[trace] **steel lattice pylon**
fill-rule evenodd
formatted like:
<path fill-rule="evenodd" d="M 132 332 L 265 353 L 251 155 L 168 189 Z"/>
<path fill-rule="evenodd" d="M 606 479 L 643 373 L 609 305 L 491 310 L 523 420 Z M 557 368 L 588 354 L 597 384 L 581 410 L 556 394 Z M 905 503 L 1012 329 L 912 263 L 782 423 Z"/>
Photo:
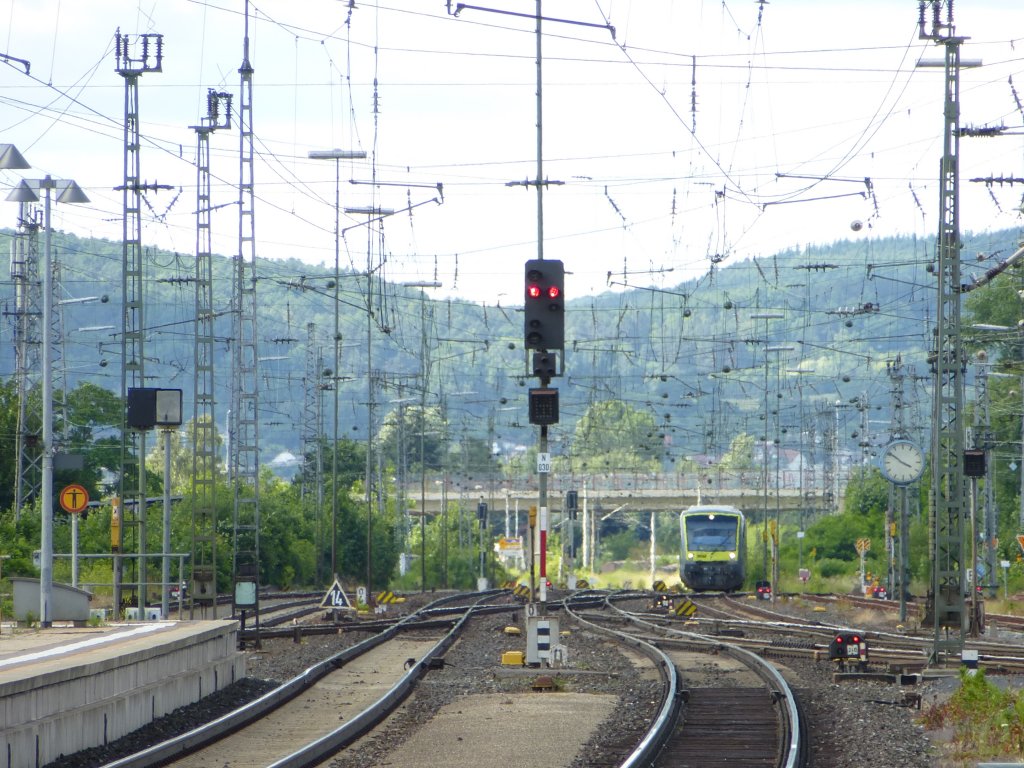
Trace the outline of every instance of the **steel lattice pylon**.
<path fill-rule="evenodd" d="M 204 606 L 214 604 L 217 596 L 216 577 L 216 514 L 215 493 L 217 473 L 216 459 L 217 451 L 215 407 L 214 340 L 214 318 L 211 225 L 211 191 L 209 137 L 217 129 L 230 128 L 231 94 L 210 90 L 207 97 L 207 116 L 201 120 L 201 125 L 193 127 L 197 134 L 197 182 L 195 287 L 193 444 L 192 467 L 192 540 L 191 544 L 192 586 L 190 597 L 190 613 L 197 602 Z"/>
<path fill-rule="evenodd" d="M 142 184 L 140 173 L 140 133 L 138 99 L 139 79 L 145 72 L 162 72 L 162 36 L 157 34 L 123 35 L 118 30 L 115 44 L 116 70 L 125 80 L 125 99 L 123 149 L 123 184 L 116 189 L 122 192 L 123 221 L 122 244 L 121 399 L 127 406 L 128 389 L 145 387 L 145 349 L 144 296 L 141 225 L 141 203 L 143 192 L 158 186 Z M 145 483 L 144 461 L 146 437 L 144 431 L 133 432 L 128 426 L 126 406 L 122 417 L 119 486 L 121 523 L 118 528 L 117 552 L 124 552 L 124 537 L 129 498 L 135 495 L 134 516 L 139 529 L 137 538 L 140 557 L 138 567 L 140 600 L 144 601 L 146 588 Z M 121 601 L 122 563 L 120 557 L 115 557 L 114 578 L 114 606 L 118 611 Z M 127 484 L 132 468 L 136 470 L 138 482 L 137 491 L 132 491 Z"/>
<path fill-rule="evenodd" d="M 240 146 L 239 155 L 239 218 L 238 253 L 235 262 L 233 299 L 234 343 L 230 432 L 230 468 L 234 491 L 233 522 L 233 576 L 235 581 L 259 582 L 259 525 L 258 388 L 254 203 L 254 160 L 252 114 L 252 77 L 254 71 L 249 60 L 248 7 L 246 3 L 243 61 L 239 71 L 241 77 L 239 115 Z M 257 631 L 259 626 L 258 599 L 255 608 Z"/>
<path fill-rule="evenodd" d="M 13 315 L 16 367 L 15 371 L 18 394 L 18 408 L 16 442 L 17 469 L 15 495 L 15 514 L 17 520 L 23 507 L 39 494 L 41 486 L 41 433 L 39 420 L 29 420 L 28 397 L 42 369 L 40 357 L 42 325 L 42 300 L 39 267 L 38 235 L 40 228 L 37 210 L 22 202 L 18 222 L 18 229 L 12 242 L 11 267 L 11 278 L 15 288 L 15 305 Z"/>
<path fill-rule="evenodd" d="M 931 6 L 933 13 L 932 32 L 925 34 L 925 2 L 920 4 L 920 37 L 933 40 L 944 46 L 944 108 L 943 155 L 940 168 L 940 222 L 937 246 L 937 301 L 935 347 L 931 359 L 933 386 L 931 459 L 932 463 L 932 579 L 927 609 L 934 625 L 933 658 L 937 660 L 947 653 L 960 654 L 967 629 L 964 574 L 964 519 L 967 514 L 967 491 L 963 472 L 964 427 L 963 415 L 965 360 L 961 334 L 961 287 L 959 209 L 959 89 L 960 49 L 964 39 L 953 34 L 951 7 L 945 24 L 939 22 L 940 2 L 933 0 Z"/>

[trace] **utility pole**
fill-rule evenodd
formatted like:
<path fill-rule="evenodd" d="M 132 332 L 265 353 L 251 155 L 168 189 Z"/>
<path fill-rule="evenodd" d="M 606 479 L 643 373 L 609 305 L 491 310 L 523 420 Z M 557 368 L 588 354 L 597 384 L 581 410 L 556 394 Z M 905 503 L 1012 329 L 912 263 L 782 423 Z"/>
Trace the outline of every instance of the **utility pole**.
<path fill-rule="evenodd" d="M 331 372 L 332 384 L 323 384 L 324 376 L 322 349 L 316 343 L 316 325 L 310 321 L 307 326 L 302 432 L 302 446 L 303 466 L 300 495 L 305 509 L 315 509 L 316 529 L 316 579 L 318 584 L 322 582 L 323 545 L 324 541 L 322 455 L 323 447 L 322 407 L 324 387 L 336 385 L 336 371 Z"/>
<path fill-rule="evenodd" d="M 770 579 L 768 546 L 769 534 L 769 453 L 768 449 L 769 441 L 769 417 L 772 412 L 769 400 L 770 391 L 769 382 L 769 353 L 774 350 L 769 347 L 768 340 L 769 333 L 768 324 L 770 320 L 784 319 L 784 314 L 779 312 L 764 312 L 749 315 L 752 320 L 764 320 L 764 328 L 763 347 L 764 351 L 763 430 L 761 435 L 762 449 L 762 464 L 761 469 L 762 491 L 762 522 L 764 526 L 762 536 L 762 560 L 761 579 L 765 580 Z M 776 475 L 776 497 L 778 494 L 778 475 Z M 775 412 L 777 425 L 777 408 Z M 774 601 L 775 589 L 772 593 Z M 776 453 L 779 445 L 776 444 Z"/>
<path fill-rule="evenodd" d="M 916 490 L 919 486 L 916 482 L 908 484 L 890 484 L 889 497 L 886 513 L 886 548 L 889 563 L 888 574 L 888 595 L 898 594 L 899 604 L 899 620 L 905 623 L 907 616 L 907 598 L 909 594 L 909 577 L 910 573 L 909 554 L 909 511 L 912 489 Z M 891 384 L 892 415 L 890 429 L 890 441 L 907 440 L 909 436 L 905 425 L 904 408 L 904 384 L 906 376 L 901 356 L 897 355 L 895 359 L 887 361 L 886 365 Z"/>
<path fill-rule="evenodd" d="M 998 532 L 996 524 L 997 517 L 994 493 L 993 463 L 988 453 L 993 443 L 990 413 L 990 401 L 988 381 L 990 374 L 986 353 L 978 352 L 976 379 L 976 404 L 974 417 L 973 448 L 984 457 L 984 476 L 985 483 L 983 505 L 982 526 L 984 546 L 984 556 L 988 593 L 989 597 L 994 597 L 997 589 L 996 573 L 997 549 L 994 542 Z M 977 558 L 972 558 L 972 566 L 977 576 Z M 976 498 L 976 493 L 972 493 L 972 503 Z M 973 540 L 976 546 L 977 538 L 976 534 Z M 979 579 L 977 586 L 982 586 Z"/>
<path fill-rule="evenodd" d="M 189 615 L 193 619 L 196 603 L 205 609 L 216 604 L 216 500 L 217 462 L 215 398 L 215 346 L 211 220 L 212 207 L 209 138 L 217 130 L 230 128 L 232 98 L 230 94 L 207 89 L 207 114 L 194 129 L 197 136 L 197 188 L 193 358 L 193 386 L 192 519 L 192 541 L 191 545 L 192 587 L 188 593 Z M 168 583 L 167 560 L 165 555 L 163 581 Z"/>

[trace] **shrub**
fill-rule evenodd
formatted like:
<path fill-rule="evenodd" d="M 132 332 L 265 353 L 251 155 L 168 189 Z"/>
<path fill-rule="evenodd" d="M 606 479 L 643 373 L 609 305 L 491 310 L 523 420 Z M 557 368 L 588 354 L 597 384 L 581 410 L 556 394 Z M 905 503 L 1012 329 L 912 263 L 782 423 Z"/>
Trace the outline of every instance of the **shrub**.
<path fill-rule="evenodd" d="M 815 567 L 819 575 L 823 578 L 829 578 L 851 574 L 853 571 L 852 563 L 834 558 L 824 558 L 816 563 Z"/>

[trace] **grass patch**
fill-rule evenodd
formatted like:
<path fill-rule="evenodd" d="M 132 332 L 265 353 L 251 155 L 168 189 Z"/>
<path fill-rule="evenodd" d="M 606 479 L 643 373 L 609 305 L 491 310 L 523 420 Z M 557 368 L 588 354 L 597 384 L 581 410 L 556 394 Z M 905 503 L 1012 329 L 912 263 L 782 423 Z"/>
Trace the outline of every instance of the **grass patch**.
<path fill-rule="evenodd" d="M 987 679 L 982 668 L 970 675 L 967 669 L 960 669 L 960 688 L 946 701 L 928 709 L 922 716 L 922 723 L 930 730 L 949 729 L 951 736 L 948 746 L 949 757 L 965 765 L 981 759 L 998 758 L 1024 758 L 1024 692 L 1004 691 Z"/>

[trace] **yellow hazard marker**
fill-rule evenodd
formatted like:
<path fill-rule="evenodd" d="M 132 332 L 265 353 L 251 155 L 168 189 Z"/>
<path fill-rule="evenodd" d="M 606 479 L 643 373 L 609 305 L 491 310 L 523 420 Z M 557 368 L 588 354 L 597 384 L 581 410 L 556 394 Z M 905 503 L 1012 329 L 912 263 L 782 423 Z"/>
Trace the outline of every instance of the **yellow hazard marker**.
<path fill-rule="evenodd" d="M 697 606 L 691 601 L 685 598 L 680 604 L 673 609 L 673 611 L 676 615 L 687 618 L 690 618 L 696 614 L 697 610 Z"/>
<path fill-rule="evenodd" d="M 652 586 L 654 591 L 663 592 L 667 590 L 667 586 L 665 582 L 661 579 L 654 581 Z"/>

